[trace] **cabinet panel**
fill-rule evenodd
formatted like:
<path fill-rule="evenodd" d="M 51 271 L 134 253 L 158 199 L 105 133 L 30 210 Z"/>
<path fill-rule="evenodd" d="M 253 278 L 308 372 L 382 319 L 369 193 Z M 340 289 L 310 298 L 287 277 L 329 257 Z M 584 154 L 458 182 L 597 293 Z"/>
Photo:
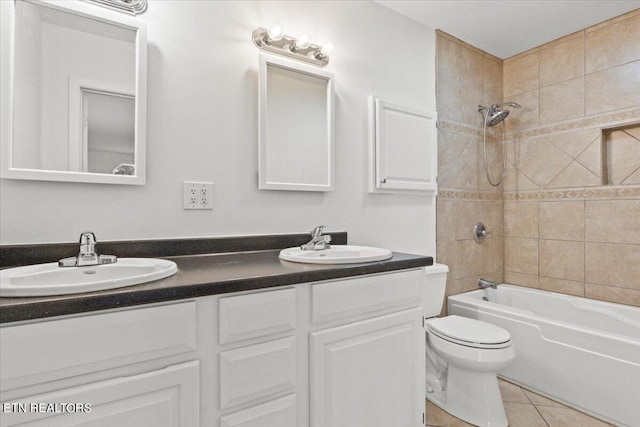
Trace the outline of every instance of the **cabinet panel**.
<path fill-rule="evenodd" d="M 196 307 L 194 301 L 183 303 L 76 317 L 0 328 L 0 360 L 0 379 L 3 390 L 71 376 L 190 351 L 196 349 Z"/>
<path fill-rule="evenodd" d="M 312 285 L 312 323 L 318 323 L 326 321 L 340 319 L 390 308 L 420 304 L 423 280 L 423 273 L 421 269 L 398 273 L 384 274 L 317 284 Z"/>
<path fill-rule="evenodd" d="M 35 396 L 26 397 L 12 403 L 25 405 L 26 411 L 3 413 L 0 422 L 1 426 L 57 427 L 76 426 L 88 427 L 107 426 L 130 427 L 152 426 L 157 427 L 190 427 L 199 425 L 199 361 L 194 361 L 171 366 L 164 369 L 130 377 L 118 378 Z M 62 410 L 60 404 L 69 402 L 90 404 L 90 411 L 80 411 L 73 413 Z M 32 403 L 58 403 L 59 413 L 32 411 Z"/>
<path fill-rule="evenodd" d="M 369 96 L 370 168 L 370 193 L 402 193 L 434 195 L 437 189 L 436 177 L 437 173 L 437 113 L 425 111 Z"/>
<path fill-rule="evenodd" d="M 290 395 L 285 397 L 221 417 L 220 427 L 296 427 L 296 395 Z"/>
<path fill-rule="evenodd" d="M 295 329 L 296 309 L 295 288 L 255 293 L 229 297 L 219 298 L 219 337 L 221 345 L 247 339 Z"/>
<path fill-rule="evenodd" d="M 422 426 L 424 407 L 424 333 L 421 320 L 422 308 L 416 308 L 339 327 L 312 333 L 310 338 L 311 358 L 311 427 L 411 427 Z"/>
<path fill-rule="evenodd" d="M 243 403 L 269 396 L 276 393 L 294 390 L 296 383 L 296 345 L 295 336 L 240 348 L 220 353 L 220 408 L 225 409 Z"/>

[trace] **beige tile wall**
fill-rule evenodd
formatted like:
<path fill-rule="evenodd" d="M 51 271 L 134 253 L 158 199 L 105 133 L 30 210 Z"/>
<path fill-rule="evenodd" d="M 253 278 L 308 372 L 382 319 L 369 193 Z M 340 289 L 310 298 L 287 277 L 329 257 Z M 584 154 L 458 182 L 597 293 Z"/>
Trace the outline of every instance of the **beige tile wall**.
<path fill-rule="evenodd" d="M 448 295 L 475 288 L 477 277 L 481 277 L 570 294 L 640 306 L 640 126 L 625 127 L 608 135 L 606 158 L 609 186 L 603 186 L 602 129 L 640 122 L 640 13 L 639 9 L 502 61 L 442 32 L 437 31 L 437 107 L 439 114 L 439 188 L 437 224 L 437 261 L 448 264 L 451 270 L 447 287 Z M 507 175 L 501 187 L 493 188 L 486 182 L 482 163 L 482 117 L 477 111 L 477 104 L 492 104 L 502 100 L 519 102 L 524 108 L 513 111 L 508 120 Z M 499 172 L 501 135 L 493 129 L 488 137 L 490 166 L 495 178 Z M 482 245 L 476 245 L 471 236 L 475 221 L 483 221 L 494 234 Z"/>
<path fill-rule="evenodd" d="M 602 129 L 640 122 L 640 9 L 531 50 L 504 61 L 504 99 L 523 104 L 522 114 L 515 113 L 510 118 L 508 155 L 509 177 L 505 182 L 503 196 L 504 201 L 505 281 L 570 294 L 640 306 L 640 126 L 613 131 L 606 136 L 606 157 L 608 186 L 603 186 Z"/>
<path fill-rule="evenodd" d="M 502 89 L 503 71 L 502 61 L 442 32 L 437 33 L 437 107 L 439 118 L 438 132 L 439 144 L 439 192 L 437 210 L 437 261 L 448 265 L 450 269 L 447 286 L 447 296 L 475 288 L 478 277 L 484 277 L 499 282 L 503 280 L 504 261 L 503 242 L 503 212 L 502 189 L 489 186 L 484 174 L 482 146 L 482 131 L 483 117 L 477 110 L 479 104 L 488 105 L 502 101 Z M 488 136 L 489 145 L 488 158 L 495 180 L 499 172 L 502 153 L 497 134 L 492 128 Z M 483 221 L 492 234 L 481 246 L 473 240 L 473 225 L 479 221 Z"/>

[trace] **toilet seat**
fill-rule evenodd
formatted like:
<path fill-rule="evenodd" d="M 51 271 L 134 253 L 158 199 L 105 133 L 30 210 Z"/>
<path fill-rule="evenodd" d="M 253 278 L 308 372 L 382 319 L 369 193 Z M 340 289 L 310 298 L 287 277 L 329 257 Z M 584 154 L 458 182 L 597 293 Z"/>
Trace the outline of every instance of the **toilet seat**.
<path fill-rule="evenodd" d="M 511 346 L 511 337 L 508 331 L 502 328 L 492 324 L 478 320 L 455 315 L 451 315 L 446 317 L 429 319 L 426 326 L 428 331 L 442 339 L 452 343 L 474 348 L 485 349 L 499 349 Z"/>

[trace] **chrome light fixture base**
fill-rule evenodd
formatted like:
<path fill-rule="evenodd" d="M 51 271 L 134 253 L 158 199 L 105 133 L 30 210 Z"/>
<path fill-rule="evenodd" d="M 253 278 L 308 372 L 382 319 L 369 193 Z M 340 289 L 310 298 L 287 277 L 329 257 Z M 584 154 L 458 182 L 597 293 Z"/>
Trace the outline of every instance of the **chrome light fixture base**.
<path fill-rule="evenodd" d="M 130 14 L 135 15 L 143 13 L 147 7 L 147 0 L 83 0 L 86 2 L 95 4 L 103 6 L 111 9 Z"/>
<path fill-rule="evenodd" d="M 318 66 L 323 67 L 327 65 L 329 61 L 329 55 L 322 53 L 322 47 L 318 45 L 311 43 L 306 47 L 302 48 L 296 46 L 296 38 L 284 34 L 280 40 L 271 40 L 268 29 L 258 28 L 252 32 L 252 39 L 255 45 L 261 50 L 299 60 Z"/>

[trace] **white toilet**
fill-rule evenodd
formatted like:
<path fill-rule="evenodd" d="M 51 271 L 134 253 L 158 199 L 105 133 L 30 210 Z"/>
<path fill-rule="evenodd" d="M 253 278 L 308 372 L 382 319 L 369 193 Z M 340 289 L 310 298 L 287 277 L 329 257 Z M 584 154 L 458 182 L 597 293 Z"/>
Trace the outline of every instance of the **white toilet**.
<path fill-rule="evenodd" d="M 508 426 L 499 388 L 496 373 L 508 365 L 516 356 L 509 332 L 495 325 L 478 320 L 454 315 L 438 318 L 445 296 L 446 279 L 449 268 L 445 265 L 436 264 L 425 268 L 425 284 L 424 297 L 426 340 L 426 398 L 433 403 L 456 417 L 475 425 L 485 427 L 504 427 Z"/>

